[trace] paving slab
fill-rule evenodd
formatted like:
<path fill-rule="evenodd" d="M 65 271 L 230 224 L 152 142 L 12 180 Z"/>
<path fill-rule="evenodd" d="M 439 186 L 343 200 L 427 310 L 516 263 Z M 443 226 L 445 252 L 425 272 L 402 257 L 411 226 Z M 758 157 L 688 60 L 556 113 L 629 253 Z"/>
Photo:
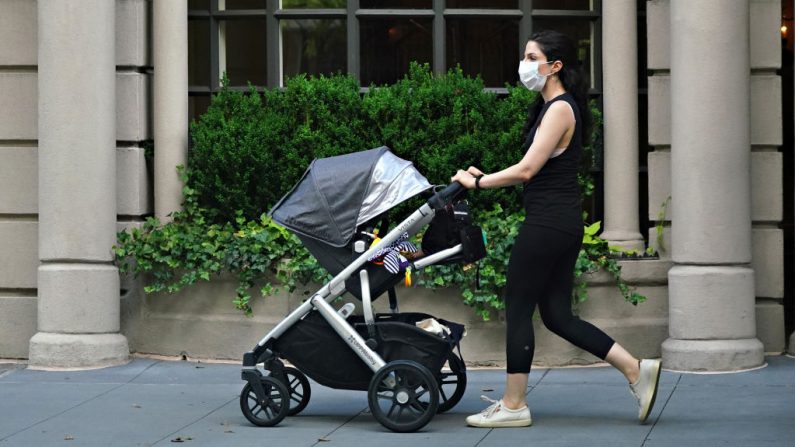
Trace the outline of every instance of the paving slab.
<path fill-rule="evenodd" d="M 37 431 L 37 426 L 53 418 L 88 402 L 118 386 L 114 384 L 82 384 L 78 383 L 62 384 L 0 382 L 0 445 L 12 445 L 12 442 L 4 443 L 10 437 L 27 430 Z M 44 445 L 39 443 L 27 445 Z"/>
<path fill-rule="evenodd" d="M 767 367 L 737 374 L 699 375 L 663 371 L 657 403 L 649 420 L 643 426 L 637 422 L 637 408 L 623 377 L 610 367 L 533 369 L 528 386 L 528 401 L 535 421 L 532 427 L 509 429 L 480 429 L 465 426 L 464 418 L 488 406 L 479 396 L 501 397 L 505 380 L 505 370 L 469 369 L 467 391 L 458 405 L 447 413 L 438 415 L 418 433 L 395 434 L 384 428 L 368 413 L 366 392 L 330 389 L 311 382 L 312 397 L 306 409 L 298 416 L 290 417 L 271 428 L 251 426 L 239 409 L 239 393 L 243 386 L 239 365 L 173 361 L 139 358 L 126 365 L 91 371 L 32 371 L 16 365 L 0 370 L 0 446 L 164 446 L 178 443 L 194 446 L 238 446 L 243 445 L 408 447 L 415 445 L 430 446 L 574 445 L 645 446 L 795 446 L 795 358 L 778 356 L 767 358 Z"/>
<path fill-rule="evenodd" d="M 21 365 L 11 374 L 0 376 L 0 382 L 45 383 L 126 383 L 135 378 L 148 369 L 159 363 L 157 360 L 140 358 L 123 365 L 105 368 L 89 370 L 38 370 L 28 369 Z"/>
<path fill-rule="evenodd" d="M 228 403 L 214 412 L 179 430 L 171 438 L 191 438 L 191 445 L 226 446 L 255 445 L 262 444 L 264 440 L 273 445 L 298 446 L 313 445 L 330 433 L 348 422 L 367 407 L 366 394 L 362 392 L 329 389 L 310 381 L 311 397 L 308 406 L 298 415 L 284 419 L 277 427 L 258 427 L 251 424 L 244 418 L 241 412 L 237 395 L 233 401 Z M 170 439 L 162 439 L 157 446 L 173 445 Z M 237 386 L 240 390 L 243 385 L 242 379 Z"/>
<path fill-rule="evenodd" d="M 795 387 L 767 386 L 681 386 L 676 389 L 665 407 L 664 416 L 657 421 L 650 433 L 646 445 L 749 445 L 753 442 L 778 442 L 782 445 L 795 445 Z"/>

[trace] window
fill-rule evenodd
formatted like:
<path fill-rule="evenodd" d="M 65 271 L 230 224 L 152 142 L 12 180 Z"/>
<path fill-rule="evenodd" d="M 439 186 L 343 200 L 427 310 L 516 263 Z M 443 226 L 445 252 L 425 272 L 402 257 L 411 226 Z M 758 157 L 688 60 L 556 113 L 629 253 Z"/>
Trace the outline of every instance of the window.
<path fill-rule="evenodd" d="M 202 113 L 207 102 L 195 98 L 210 95 L 219 89 L 221 76 L 227 75 L 233 88 L 246 88 L 249 82 L 260 88 L 282 86 L 286 78 L 302 73 L 317 75 L 349 72 L 364 85 L 392 83 L 406 74 L 410 61 L 429 63 L 437 74 L 459 65 L 466 74 L 481 76 L 487 88 L 505 94 L 505 83 L 513 85 L 518 81 L 517 68 L 526 39 L 537 29 L 554 28 L 570 34 L 579 43 L 581 61 L 590 77 L 592 95 L 598 98 L 601 86 L 600 51 L 599 44 L 601 0 L 196 0 L 189 0 L 189 71 L 192 119 Z"/>
<path fill-rule="evenodd" d="M 518 80 L 518 74 L 517 69 L 520 58 L 520 54 L 516 46 L 519 41 L 519 19 L 485 18 L 451 18 L 446 21 L 447 68 L 460 66 L 465 74 L 472 76 L 480 75 L 487 87 L 504 87 L 506 83 L 515 84 Z"/>
<path fill-rule="evenodd" d="M 385 18 L 381 19 L 360 20 L 361 50 L 361 58 L 360 77 L 361 85 L 366 86 L 373 84 L 390 84 L 395 82 L 408 71 L 410 62 L 431 63 L 432 59 L 433 38 L 432 29 L 433 24 L 431 19 L 413 18 Z"/>
<path fill-rule="evenodd" d="M 345 20 L 337 19 L 308 19 L 302 20 L 286 19 L 280 21 L 280 26 L 282 41 L 282 71 L 283 75 L 282 84 L 285 78 L 294 76 L 300 73 L 306 73 L 312 75 L 328 75 L 336 73 L 345 73 L 347 68 L 346 35 L 346 25 Z"/>
<path fill-rule="evenodd" d="M 232 86 L 247 86 L 250 81 L 255 85 L 265 85 L 267 81 L 267 72 L 266 63 L 268 55 L 266 44 L 266 23 L 262 18 L 249 19 L 221 20 L 218 23 L 218 74 L 226 73 Z"/>

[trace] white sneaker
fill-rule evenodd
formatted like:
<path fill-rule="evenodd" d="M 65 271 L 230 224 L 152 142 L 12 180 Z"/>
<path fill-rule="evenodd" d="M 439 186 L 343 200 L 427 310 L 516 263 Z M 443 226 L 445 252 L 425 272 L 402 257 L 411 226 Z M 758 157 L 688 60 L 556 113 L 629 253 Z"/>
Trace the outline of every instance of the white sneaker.
<path fill-rule="evenodd" d="M 491 405 L 478 414 L 467 416 L 466 421 L 469 426 L 493 428 L 502 427 L 523 427 L 532 425 L 532 420 L 529 408 L 525 405 L 522 409 L 513 410 L 506 408 L 501 399 L 496 401 L 485 396 L 481 396 L 481 399 L 491 403 Z"/>
<path fill-rule="evenodd" d="M 651 412 L 653 406 L 656 398 L 661 370 L 661 364 L 660 360 L 654 360 L 644 359 L 640 361 L 640 372 L 637 382 L 629 385 L 631 392 L 638 401 L 639 409 L 639 419 L 641 423 L 645 422 Z"/>

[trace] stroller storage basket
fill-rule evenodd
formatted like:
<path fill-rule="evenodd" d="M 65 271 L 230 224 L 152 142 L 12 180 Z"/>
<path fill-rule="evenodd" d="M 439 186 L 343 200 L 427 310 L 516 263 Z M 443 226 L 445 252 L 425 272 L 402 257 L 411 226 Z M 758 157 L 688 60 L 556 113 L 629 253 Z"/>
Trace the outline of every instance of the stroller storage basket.
<path fill-rule="evenodd" d="M 317 312 L 313 311 L 283 334 L 274 345 L 274 351 L 281 357 L 287 360 L 308 376 L 322 385 L 337 389 L 367 390 L 373 373 L 339 336 L 323 317 Z M 458 344 L 463 333 L 463 325 L 439 319 L 440 323 L 451 328 L 451 335 L 442 337 L 417 327 L 414 323 L 433 316 L 421 313 L 404 313 L 402 314 L 378 314 L 376 318 L 376 352 L 387 362 L 395 360 L 412 360 L 426 367 L 434 376 L 439 374 L 450 352 Z M 363 317 L 351 316 L 348 320 L 362 337 L 369 338 L 368 333 Z"/>

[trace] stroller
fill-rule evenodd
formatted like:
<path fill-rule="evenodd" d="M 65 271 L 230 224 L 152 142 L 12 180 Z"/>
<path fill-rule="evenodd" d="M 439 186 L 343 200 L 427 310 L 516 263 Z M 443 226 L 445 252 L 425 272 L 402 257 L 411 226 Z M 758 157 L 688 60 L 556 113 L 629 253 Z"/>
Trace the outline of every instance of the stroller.
<path fill-rule="evenodd" d="M 270 331 L 243 359 L 242 379 L 247 382 L 240 395 L 241 411 L 250 422 L 259 426 L 271 426 L 305 409 L 311 394 L 308 377 L 330 388 L 367 391 L 369 408 L 376 420 L 388 429 L 398 432 L 412 432 L 424 427 L 436 413 L 452 409 L 462 397 L 466 386 L 466 370 L 458 345 L 464 333 L 464 325 L 419 313 L 399 313 L 394 286 L 405 278 L 405 268 L 418 269 L 437 263 L 471 263 L 485 256 L 485 246 L 481 229 L 471 224 L 465 202 L 459 199 L 466 190 L 458 183 L 435 189 L 410 163 L 392 154 L 386 146 L 356 153 L 314 160 L 296 185 L 271 210 L 270 217 L 296 234 L 312 255 L 334 277 Z M 428 201 L 374 244 L 377 228 L 388 229 L 387 211 L 420 193 L 428 195 Z M 425 256 L 409 261 L 394 249 L 429 224 L 421 243 Z M 353 302 L 336 309 L 331 304 L 346 291 L 362 302 L 362 316 L 352 315 Z M 391 313 L 374 315 L 371 302 L 385 293 L 389 294 Z M 418 322 L 429 322 L 439 330 L 435 333 L 417 326 Z M 387 252 L 383 265 L 370 261 L 381 252 Z M 386 257 L 402 261 L 388 270 Z M 284 359 L 296 367 L 285 366 Z"/>

